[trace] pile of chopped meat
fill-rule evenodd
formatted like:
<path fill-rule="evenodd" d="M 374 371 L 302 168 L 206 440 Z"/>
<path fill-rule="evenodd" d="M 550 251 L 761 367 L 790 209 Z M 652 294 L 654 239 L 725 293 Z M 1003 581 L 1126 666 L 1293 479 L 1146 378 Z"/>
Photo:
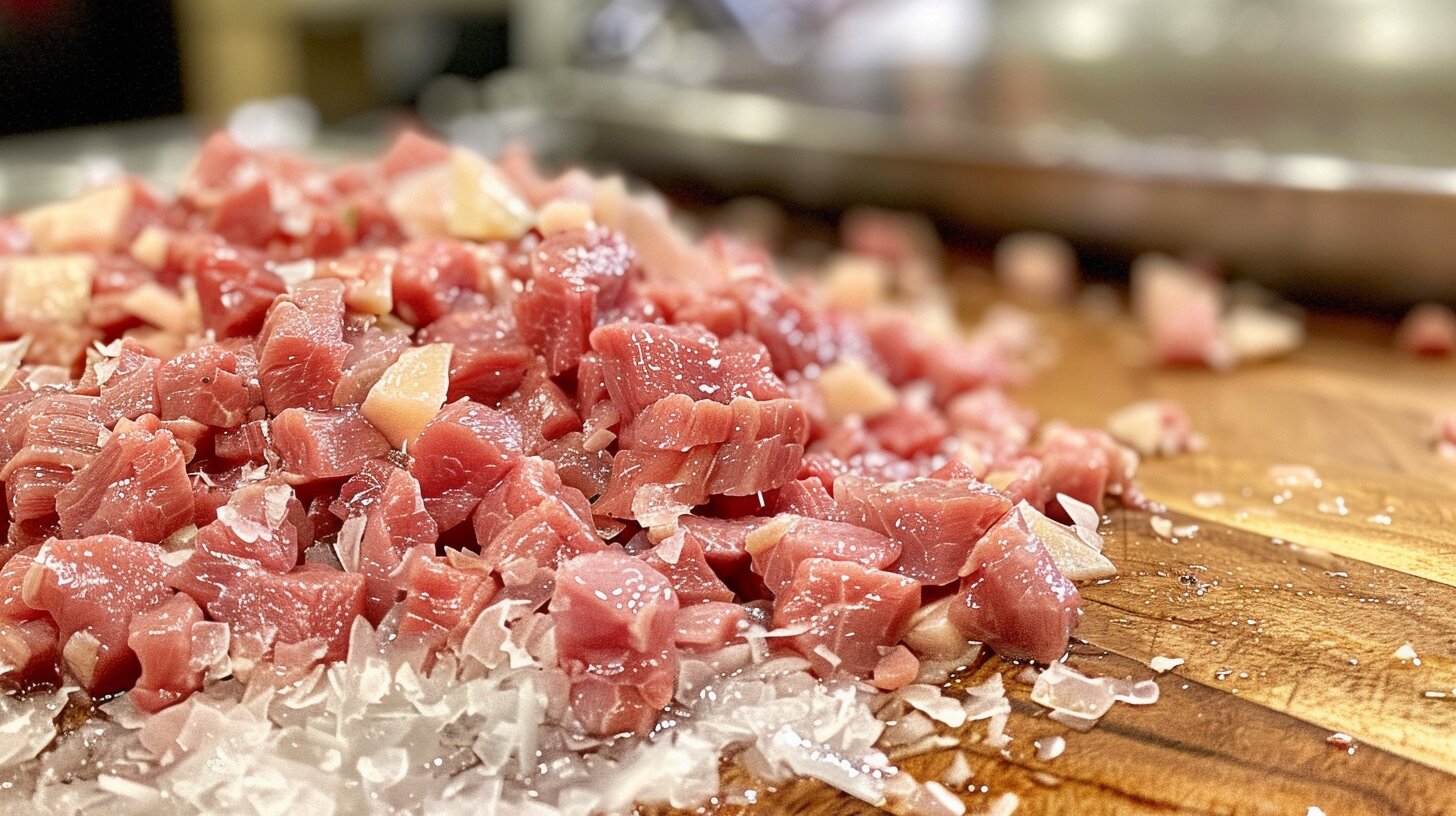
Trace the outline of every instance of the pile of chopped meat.
<path fill-rule="evenodd" d="M 328 170 L 295 156 L 243 148 L 222 134 L 208 141 L 174 199 L 130 179 L 0 221 L 0 376 L 0 462 L 6 502 L 0 576 L 0 675 L 13 688 L 75 683 L 97 700 L 124 691 L 141 712 L 164 711 L 223 676 L 297 678 L 346 656 L 359 617 L 423 668 L 478 647 L 487 615 L 550 628 L 550 655 L 569 689 L 567 718 L 588 738 L 652 731 L 697 657 L 760 633 L 756 647 L 796 657 L 823 681 L 859 678 L 891 690 L 915 681 L 922 662 L 980 642 L 1010 658 L 1058 660 L 1081 613 L 1075 580 L 1109 574 L 1094 527 L 1108 496 L 1136 503 L 1136 454 L 1101 431 L 1039 422 L 1002 391 L 1026 374 L 1005 330 L 962 334 L 916 315 L 922 305 L 828 298 L 817 285 L 785 283 L 763 251 L 715 235 L 693 243 L 670 226 L 661 203 L 575 171 L 544 179 L 523 152 L 495 161 L 409 133 L 377 159 Z"/>

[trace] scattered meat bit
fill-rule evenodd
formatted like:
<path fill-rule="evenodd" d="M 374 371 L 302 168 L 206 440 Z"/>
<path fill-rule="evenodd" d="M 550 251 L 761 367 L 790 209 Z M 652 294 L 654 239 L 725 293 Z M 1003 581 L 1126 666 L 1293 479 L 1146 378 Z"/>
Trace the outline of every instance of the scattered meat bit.
<path fill-rule="evenodd" d="M 1223 295 L 1219 282 L 1201 272 L 1164 256 L 1149 255 L 1139 258 L 1132 271 L 1133 308 L 1151 343 L 1155 362 L 1165 365 L 1198 364 L 1221 369 L 1231 364 L 1230 353 L 1220 331 L 1219 322 L 1223 309 Z"/>
<path fill-rule="evenodd" d="M 761 576 L 764 584 L 776 596 L 794 579 L 799 564 L 810 558 L 823 558 L 839 561 L 850 561 L 877 569 L 886 569 L 900 557 L 901 549 L 898 543 L 873 530 L 851 524 L 805 517 L 779 516 L 774 519 L 781 524 L 774 540 L 751 542 L 749 546 L 754 571 Z"/>
<path fill-rule="evenodd" d="M 579 555 L 600 550 L 605 546 L 591 525 L 591 507 L 580 491 L 564 486 L 552 463 L 536 457 L 524 458 L 486 493 L 475 510 L 473 522 L 475 537 L 487 569 L 499 569 L 513 560 L 527 559 L 539 566 L 554 569 L 560 564 Z"/>
<path fill-rule="evenodd" d="M 909 578 L 848 561 L 812 558 L 800 562 L 791 582 L 775 600 L 773 622 L 778 628 L 805 627 L 802 633 L 784 638 L 788 644 L 812 663 L 816 673 L 826 677 L 839 670 L 862 676 L 871 672 L 880 661 L 880 649 L 894 646 L 908 630 L 910 619 L 920 604 L 920 585 Z"/>
<path fill-rule="evenodd" d="M 999 281 L 1012 294 L 1031 302 L 1048 303 L 1064 303 L 1069 301 L 1074 293 L 1078 274 L 1076 255 L 1069 244 L 1059 236 L 1036 232 L 1024 232 L 1007 236 L 996 245 L 994 268 Z"/>
<path fill-rule="evenodd" d="M 1081 614 L 1080 597 L 1075 587 L 1058 571 L 1044 544 L 1031 530 L 1020 513 L 1008 513 L 975 544 L 966 561 L 970 572 L 962 579 L 956 600 L 950 607 L 949 618 L 967 638 L 983 642 L 1008 659 L 1031 659 L 1048 663 L 1059 659 L 1066 650 L 1068 639 Z"/>
<path fill-rule="evenodd" d="M 616 306 L 620 299 L 634 254 L 621 235 L 605 229 L 584 229 L 557 233 L 546 239 L 532 254 L 532 273 L 525 290 L 514 302 L 514 311 L 525 341 L 546 360 L 547 373 L 554 376 L 575 367 L 588 347 L 588 336 L 597 324 L 598 313 Z"/>
<path fill-rule="evenodd" d="M 674 648 L 678 602 L 667 578 L 631 556 L 610 552 L 583 555 L 565 563 L 559 571 L 549 610 L 557 624 L 556 638 L 560 664 L 570 680 L 573 709 L 587 731 L 592 734 L 645 733 L 655 724 L 658 711 L 672 699 L 677 673 L 677 660 Z"/>
<path fill-rule="evenodd" d="M 734 593 L 714 572 L 706 558 L 701 540 L 696 536 L 689 537 L 680 529 L 642 556 L 646 563 L 669 579 L 681 606 L 685 608 L 707 602 L 726 602 L 734 600 Z"/>
<path fill-rule="evenodd" d="M 61 535 L 68 538 L 81 538 L 108 533 L 139 541 L 160 542 L 191 521 L 194 514 L 192 489 L 186 471 L 185 459 L 171 432 L 162 429 L 154 416 L 148 416 L 149 421 L 124 428 L 119 424 L 94 458 L 76 473 L 73 479 L 55 495 Z"/>
<path fill-rule="evenodd" d="M 1456 311 L 1442 304 L 1432 303 L 1423 303 L 1412 308 L 1397 328 L 1394 341 L 1397 349 L 1408 354 L 1420 356 L 1448 356 L 1456 351 Z"/>
<path fill-rule="evenodd" d="M 1198 452 L 1204 448 L 1204 439 L 1193 431 L 1191 421 L 1181 404 L 1167 400 L 1146 400 L 1123 407 L 1108 417 L 1107 430 L 1114 438 L 1130 447 L 1144 457 L 1164 456 L 1169 457 L 1188 452 Z"/>
<path fill-rule="evenodd" d="M 884 654 L 873 670 L 872 681 L 876 687 L 888 691 L 893 691 L 915 682 L 920 670 L 920 662 L 910 650 L 903 645 L 896 645 Z"/>
<path fill-rule="evenodd" d="M 494 596 L 497 589 L 495 582 L 483 571 L 467 571 L 453 566 L 444 558 L 430 556 L 412 560 L 406 584 L 406 592 L 398 632 L 401 637 L 418 637 L 430 651 L 437 651 L 448 644 L 458 646 L 471 625 Z"/>
<path fill-rule="evenodd" d="M 306 282 L 273 303 L 259 335 L 259 379 L 268 411 L 275 413 L 294 407 L 318 410 L 332 407 L 334 393 L 343 374 L 343 365 L 353 348 L 343 339 L 343 284 L 336 280 L 316 280 Z"/>
<path fill-rule="evenodd" d="M 495 485 L 522 455 L 521 430 L 513 418 L 464 398 L 447 406 L 425 427 L 411 451 L 413 461 L 409 469 L 419 482 L 427 509 L 443 533 L 464 521 L 489 489 Z"/>
<path fill-rule="evenodd" d="M 1456 460 L 1456 412 L 1438 416 L 1435 423 L 1436 427 L 1435 434 L 1435 448 L 1437 452 L 1449 459 Z"/>
<path fill-rule="evenodd" d="M 675 644 L 681 649 L 716 649 L 730 644 L 741 638 L 741 633 L 748 623 L 749 618 L 744 606 L 731 602 L 707 600 L 682 607 L 677 614 Z"/>
<path fill-rule="evenodd" d="M 366 592 L 364 576 L 315 565 L 304 565 L 287 574 L 256 570 L 241 571 L 234 582 L 207 609 L 210 616 L 231 626 L 236 639 L 251 641 L 267 656 L 279 645 L 301 645 L 317 649 L 317 661 L 336 661 L 343 657 L 347 649 L 349 629 L 355 618 L 364 613 Z"/>
<path fill-rule="evenodd" d="M 193 656 L 193 626 L 203 620 L 203 612 L 189 596 L 178 592 L 160 604 L 132 615 L 126 645 L 136 654 L 141 673 L 131 693 L 132 702 L 141 710 L 153 713 L 180 701 L 201 688 L 206 666 L 196 665 Z"/>
<path fill-rule="evenodd" d="M 189 418 L 216 428 L 233 428 L 244 423 L 262 402 L 263 397 L 258 378 L 257 358 L 251 344 L 207 344 L 181 354 L 163 363 L 158 370 L 156 380 L 162 419 Z"/>
<path fill-rule="evenodd" d="M 319 411 L 291 408 L 278 413 L 269 426 L 274 449 L 279 451 L 284 473 L 297 483 L 354 476 L 371 459 L 384 456 L 392 450 L 391 445 L 357 408 L 345 407 Z"/>

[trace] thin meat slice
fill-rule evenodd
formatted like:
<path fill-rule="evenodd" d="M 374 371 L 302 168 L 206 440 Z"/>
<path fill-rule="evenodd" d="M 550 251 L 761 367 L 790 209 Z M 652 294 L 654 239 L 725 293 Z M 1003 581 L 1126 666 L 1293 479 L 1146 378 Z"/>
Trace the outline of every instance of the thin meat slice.
<path fill-rule="evenodd" d="M 90 695 L 98 696 L 126 689 L 134 684 L 141 670 L 135 654 L 127 644 L 131 615 L 161 603 L 173 594 L 164 581 L 167 569 L 162 559 L 163 551 L 159 545 L 132 541 L 119 536 L 104 535 L 78 539 L 57 539 L 47 542 L 35 557 L 36 571 L 26 583 L 24 602 L 48 613 L 58 626 L 64 661 L 69 672 Z"/>
<path fill-rule="evenodd" d="M 570 398 L 546 374 L 545 369 L 538 365 L 529 370 L 519 388 L 501 401 L 500 410 L 515 418 L 521 427 L 528 453 L 539 453 L 549 443 L 567 434 L 581 429 L 582 423 Z"/>
<path fill-rule="evenodd" d="M 189 418 L 216 428 L 233 428 L 250 419 L 262 403 L 263 395 L 259 384 L 256 351 L 251 343 L 230 342 L 204 345 L 176 356 L 161 365 L 156 380 L 162 420 Z"/>
<path fill-rule="evenodd" d="M 1081 614 L 1080 597 L 1075 587 L 1058 570 L 1044 543 L 1032 532 L 1021 513 L 1009 512 L 976 544 L 970 558 L 971 571 L 962 581 L 949 612 L 949 619 L 967 638 L 985 643 L 1007 659 L 1031 659 L 1047 663 L 1059 660 L 1066 649 L 1069 637 Z"/>
<path fill-rule="evenodd" d="M 599 312 L 616 306 L 624 290 L 627 273 L 634 261 L 634 253 L 619 234 L 602 228 L 565 230 L 548 238 L 539 245 L 531 256 L 531 278 L 513 306 L 522 337 L 545 360 L 546 370 L 553 377 L 575 367 L 588 347 L 588 337 L 597 323 Z"/>
<path fill-rule="evenodd" d="M 752 339 L 740 336 L 724 340 L 697 326 L 668 326 L 640 323 L 616 323 L 600 327 L 591 333 L 591 345 L 600 357 L 603 381 L 615 406 L 630 418 L 662 398 L 676 394 L 728 404 L 735 396 L 766 401 L 790 396 L 782 381 L 763 365 L 767 356 L 762 346 Z"/>
<path fill-rule="evenodd" d="M 811 557 L 799 563 L 791 581 L 775 600 L 773 621 L 776 628 L 804 631 L 784 638 L 789 646 L 809 660 L 816 674 L 825 678 L 840 670 L 859 677 L 870 674 L 881 659 L 881 650 L 894 646 L 909 628 L 910 618 L 920 606 L 920 584 L 909 578 L 853 562 Z"/>
<path fill-rule="evenodd" d="M 193 627 L 204 619 L 202 611 L 189 596 L 176 592 L 170 598 L 151 608 L 135 613 L 130 621 L 127 645 L 135 653 L 140 665 L 140 675 L 130 694 L 131 701 L 142 711 L 153 713 L 181 701 L 201 688 L 205 667 L 193 665 Z"/>
<path fill-rule="evenodd" d="M 644 734 L 653 728 L 661 708 L 671 701 L 677 680 L 677 659 L 674 644 L 679 603 L 668 579 L 639 560 L 627 555 L 608 551 L 580 556 L 565 563 L 559 571 L 549 610 L 554 622 L 559 664 L 570 680 L 573 709 L 587 733 L 603 736 L 624 733 Z"/>
<path fill-rule="evenodd" d="M 677 615 L 675 642 L 678 648 L 691 651 L 707 651 L 719 649 L 740 640 L 748 622 L 748 614 L 742 605 L 724 601 L 705 600 L 682 608 Z"/>
<path fill-rule="evenodd" d="M 648 504 L 660 509 L 669 506 L 688 508 L 703 504 L 709 497 L 708 482 L 711 476 L 718 448 L 714 446 L 701 446 L 686 452 L 634 450 L 621 450 L 613 457 L 611 473 L 605 490 L 592 506 L 597 514 L 620 519 L 635 519 L 642 505 L 638 495 L 648 497 Z"/>
<path fill-rule="evenodd" d="M 296 483 L 347 477 L 358 473 L 368 461 L 389 454 L 393 447 L 354 405 L 318 411 L 295 408 L 281 411 L 269 425 L 274 449 L 279 452 L 285 476 Z"/>
<path fill-rule="evenodd" d="M 274 302 L 259 336 L 259 379 L 267 409 L 274 414 L 295 407 L 322 410 L 333 406 L 333 396 L 343 375 L 343 365 L 353 348 L 343 338 L 343 284 L 335 279 L 308 280 Z"/>
<path fill-rule="evenodd" d="M 779 515 L 775 517 L 764 530 L 765 535 L 756 536 L 751 555 L 753 568 L 771 593 L 778 596 L 791 583 L 801 562 L 810 558 L 823 558 L 839 561 L 849 561 L 877 569 L 887 569 L 900 555 L 900 545 L 886 536 L 861 526 L 800 516 Z"/>
<path fill-rule="evenodd" d="M 418 479 L 427 509 L 442 532 L 448 531 L 468 518 L 486 492 L 497 483 L 522 456 L 522 432 L 518 423 L 509 415 L 466 399 L 447 405 L 426 427 L 410 450 L 413 460 L 409 471 Z"/>
<path fill-rule="evenodd" d="M 347 507 L 352 515 L 364 515 L 363 526 L 357 543 L 356 563 L 344 565 L 367 576 L 366 615 L 376 624 L 395 603 L 409 561 L 415 556 L 432 556 L 439 529 L 426 510 L 418 482 L 409 472 L 377 458 L 366 465 L 357 477 L 344 486 L 340 494 L 350 496 Z M 340 546 L 342 550 L 345 533 L 340 533 Z"/>
<path fill-rule="evenodd" d="M 896 571 L 930 585 L 947 585 L 965 573 L 972 545 L 1011 508 L 1010 501 L 987 485 L 970 479 L 948 480 L 920 478 L 900 482 L 880 483 L 863 477 L 843 476 L 834 482 L 834 499 L 844 507 L 852 522 L 887 535 L 902 546 L 901 556 L 895 567 Z"/>
<path fill-rule="evenodd" d="M 537 566 L 553 569 L 576 556 L 605 549 L 605 545 L 592 526 L 591 507 L 579 490 L 565 486 L 551 463 L 535 456 L 523 459 L 483 497 L 475 511 L 473 523 L 476 540 L 486 567 L 495 570 L 507 569 L 511 561 L 528 560 Z"/>
<path fill-rule="evenodd" d="M 56 495 L 98 452 L 104 427 L 94 419 L 100 398 L 56 392 L 41 395 L 25 407 L 22 421 L 16 421 L 10 426 L 8 436 L 18 434 L 19 438 L 15 454 L 0 470 L 0 478 L 5 481 L 11 523 L 48 522 L 56 516 Z"/>
<path fill-rule="evenodd" d="M 124 428 L 119 424 L 95 457 L 55 496 L 61 535 L 70 539 L 110 533 L 138 541 L 160 542 L 191 521 L 194 515 L 193 490 L 186 471 L 186 460 L 172 433 L 162 428 L 153 415 Z"/>

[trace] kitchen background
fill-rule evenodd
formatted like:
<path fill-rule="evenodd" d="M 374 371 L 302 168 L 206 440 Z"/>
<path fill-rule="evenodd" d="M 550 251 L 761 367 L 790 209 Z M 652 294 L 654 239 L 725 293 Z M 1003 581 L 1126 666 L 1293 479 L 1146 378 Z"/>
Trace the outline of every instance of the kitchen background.
<path fill-rule="evenodd" d="M 925 210 L 952 240 L 976 247 L 1016 229 L 1046 229 L 1069 236 L 1093 268 L 1121 269 L 1134 252 L 1158 248 L 1210 259 L 1308 302 L 1382 311 L 1422 299 L 1456 299 L 1456 17 L 1456 5 L 1435 0 L 717 0 L 0 0 L 0 167 L 0 211 L 60 196 L 124 169 L 166 183 L 180 174 L 206 128 L 225 125 L 246 142 L 308 149 L 330 158 L 373 149 L 400 126 L 413 123 L 488 152 L 511 140 L 526 140 L 550 163 L 573 161 L 616 167 L 702 205 L 754 193 L 805 213 L 831 215 L 856 202 Z"/>

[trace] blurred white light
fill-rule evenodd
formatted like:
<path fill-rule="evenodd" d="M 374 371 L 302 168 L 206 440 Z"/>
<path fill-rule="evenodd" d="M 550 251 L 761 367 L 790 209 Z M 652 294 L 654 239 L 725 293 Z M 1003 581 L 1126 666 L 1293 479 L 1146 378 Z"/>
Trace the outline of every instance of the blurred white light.
<path fill-rule="evenodd" d="M 301 97 L 290 96 L 244 103 L 237 108 L 228 119 L 227 131 L 240 144 L 247 147 L 299 150 L 310 145 L 319 127 L 319 114 L 311 103 Z"/>
<path fill-rule="evenodd" d="M 87 188 L 101 186 L 120 179 L 125 175 L 125 170 L 121 163 L 116 156 L 107 154 L 89 154 L 81 157 L 80 164 L 83 185 Z"/>
<path fill-rule="evenodd" d="M 1097 0 L 1070 0 L 1052 7 L 1047 23 L 1048 44 L 1055 56 L 1074 61 L 1098 61 L 1112 56 L 1124 45 L 1127 36 L 1126 23 L 1128 15 L 1122 4 Z"/>
<path fill-rule="evenodd" d="M 1357 24 L 1347 26 L 1348 36 L 1347 51 L 1354 60 L 1370 65 L 1386 67 L 1410 63 L 1419 57 L 1423 43 L 1422 27 L 1414 10 L 1398 4 L 1368 8 L 1359 15 Z"/>
<path fill-rule="evenodd" d="M 1355 177 L 1352 165 L 1346 160 L 1330 156 L 1308 155 L 1290 155 L 1280 160 L 1277 169 L 1279 177 L 1288 185 L 1301 188 L 1319 190 L 1340 190 L 1348 187 Z"/>

